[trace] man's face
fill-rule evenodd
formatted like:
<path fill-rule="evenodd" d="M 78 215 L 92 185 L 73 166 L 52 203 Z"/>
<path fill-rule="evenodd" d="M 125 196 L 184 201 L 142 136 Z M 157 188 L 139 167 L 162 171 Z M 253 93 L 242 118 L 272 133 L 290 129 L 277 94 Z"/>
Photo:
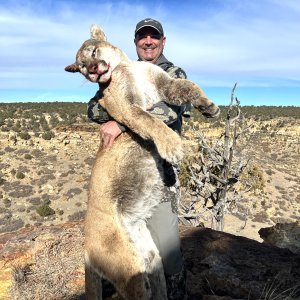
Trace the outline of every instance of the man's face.
<path fill-rule="evenodd" d="M 150 63 L 155 63 L 161 54 L 162 54 L 166 39 L 166 38 L 161 36 L 154 28 L 149 27 L 145 27 L 138 31 L 138 32 L 134 41 L 135 42 L 137 54 L 139 58 L 143 61 L 152 62 Z"/>

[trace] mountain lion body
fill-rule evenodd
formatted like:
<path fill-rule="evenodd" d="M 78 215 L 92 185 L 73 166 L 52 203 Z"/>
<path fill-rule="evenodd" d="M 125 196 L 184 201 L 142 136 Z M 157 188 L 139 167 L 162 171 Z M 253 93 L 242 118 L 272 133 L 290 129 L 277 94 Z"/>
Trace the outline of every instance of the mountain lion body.
<path fill-rule="evenodd" d="M 173 79 L 160 68 L 150 63 L 132 61 L 119 49 L 108 43 L 104 34 L 98 26 L 91 26 L 91 38 L 85 42 L 77 52 L 76 63 L 66 67 L 66 71 L 82 73 L 87 79 L 100 85 L 102 93 L 100 103 L 116 121 L 127 126 L 130 130 L 120 135 L 109 149 L 100 147 L 94 164 L 90 181 L 88 205 L 85 221 L 86 298 L 91 299 L 102 299 L 100 275 L 111 281 L 125 300 L 167 300 L 166 287 L 162 263 L 158 251 L 146 226 L 146 220 L 151 217 L 152 211 L 161 200 L 164 183 L 163 160 L 177 164 L 182 155 L 181 137 L 166 125 L 146 111 L 159 101 L 165 101 L 173 105 L 180 105 L 190 102 L 207 117 L 213 117 L 219 115 L 219 108 L 205 96 L 204 92 L 193 82 L 183 79 Z"/>

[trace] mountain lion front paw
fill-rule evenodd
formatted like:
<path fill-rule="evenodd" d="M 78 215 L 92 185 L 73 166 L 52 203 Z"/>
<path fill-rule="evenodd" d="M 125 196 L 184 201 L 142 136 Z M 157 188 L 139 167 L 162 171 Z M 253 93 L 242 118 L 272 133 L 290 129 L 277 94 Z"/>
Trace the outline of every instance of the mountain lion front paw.
<path fill-rule="evenodd" d="M 165 159 L 172 164 L 178 164 L 181 159 L 182 159 L 183 155 L 182 142 L 180 136 L 176 133 L 172 131 L 165 135 L 161 135 L 159 139 L 157 139 L 154 141 L 158 151 L 161 157 Z"/>

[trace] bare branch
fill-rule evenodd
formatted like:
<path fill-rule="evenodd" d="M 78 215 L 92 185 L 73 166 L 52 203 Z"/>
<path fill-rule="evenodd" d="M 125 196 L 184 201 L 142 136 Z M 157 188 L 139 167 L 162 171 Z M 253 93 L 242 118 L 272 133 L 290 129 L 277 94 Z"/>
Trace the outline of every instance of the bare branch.
<path fill-rule="evenodd" d="M 248 164 L 249 160 L 242 155 L 242 146 L 237 151 L 237 140 L 242 138 L 249 130 L 252 125 L 247 126 L 244 116 L 240 108 L 240 101 L 234 95 L 237 84 L 235 83 L 232 91 L 230 104 L 227 111 L 224 130 L 216 140 L 208 142 L 205 136 L 199 132 L 195 133 L 198 146 L 198 151 L 187 168 L 190 175 L 188 182 L 188 193 L 195 198 L 188 205 L 180 206 L 180 216 L 191 224 L 199 224 L 200 218 L 205 219 L 209 214 L 214 229 L 223 230 L 224 226 L 224 215 L 230 212 L 239 200 L 240 196 L 237 191 L 237 184 L 243 171 Z M 200 201 L 204 201 L 204 208 L 200 209 Z M 237 153 L 240 156 L 238 160 L 235 156 Z M 249 143 L 250 139 L 241 141 Z"/>

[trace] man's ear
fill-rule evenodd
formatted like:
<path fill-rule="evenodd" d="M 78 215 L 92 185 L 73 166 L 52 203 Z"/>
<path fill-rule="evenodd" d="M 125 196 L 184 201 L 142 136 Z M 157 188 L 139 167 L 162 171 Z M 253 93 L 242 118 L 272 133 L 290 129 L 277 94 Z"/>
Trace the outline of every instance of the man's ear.
<path fill-rule="evenodd" d="M 64 70 L 68 72 L 70 72 L 74 73 L 79 72 L 79 69 L 77 65 L 75 64 L 77 63 L 73 63 L 73 64 L 66 66 Z"/>

